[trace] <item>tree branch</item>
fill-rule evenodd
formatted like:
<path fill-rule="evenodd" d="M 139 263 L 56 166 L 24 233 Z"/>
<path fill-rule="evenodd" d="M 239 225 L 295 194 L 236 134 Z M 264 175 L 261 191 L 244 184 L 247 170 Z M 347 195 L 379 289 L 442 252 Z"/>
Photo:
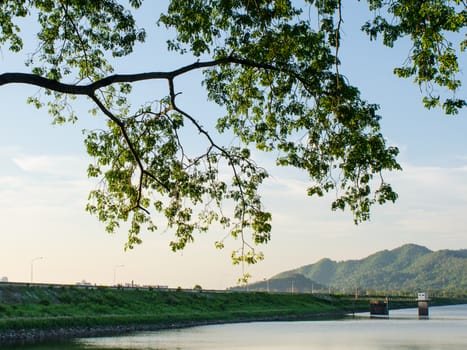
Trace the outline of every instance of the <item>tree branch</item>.
<path fill-rule="evenodd" d="M 216 149 L 227 159 L 228 159 L 236 182 L 236 186 L 239 190 L 241 201 L 241 214 L 239 219 L 241 246 L 241 255 L 243 258 L 246 254 L 245 251 L 247 248 L 254 252 L 254 248 L 248 243 L 244 235 L 245 234 L 244 229 L 245 217 L 248 207 L 254 210 L 258 209 L 248 203 L 241 177 L 235 164 L 234 157 L 226 150 L 222 147 L 216 144 L 209 133 L 189 114 L 177 106 L 175 88 L 173 79 L 168 79 L 169 86 L 169 90 L 171 109 L 179 113 L 189 120 L 197 128 L 199 133 L 204 135 L 210 144 L 212 148 Z M 242 260 L 242 269 L 244 264 L 245 260 Z M 245 160 L 250 164 L 251 164 L 250 160 Z M 204 155 L 208 155 L 210 151 L 209 151 Z"/>
<path fill-rule="evenodd" d="M 338 91 L 340 88 L 339 67 L 339 60 L 338 55 L 339 57 L 340 41 L 340 34 L 341 26 L 343 21 L 342 16 L 342 5 L 341 0 L 338 0 L 337 7 L 338 22 L 337 25 L 336 32 L 335 37 L 336 35 L 335 41 L 336 39 L 335 54 L 335 65 L 336 69 L 337 87 Z"/>
<path fill-rule="evenodd" d="M 238 187 L 241 194 L 243 207 L 245 208 L 245 204 L 246 200 L 243 198 L 245 197 L 243 187 L 241 184 L 241 179 L 235 166 L 235 162 L 233 160 L 231 155 L 224 148 L 217 145 L 214 141 L 209 133 L 205 130 L 202 127 L 193 117 L 181 109 L 177 107 L 176 102 L 176 95 L 174 86 L 173 79 L 169 79 L 169 87 L 171 103 L 173 110 L 179 113 L 192 122 L 198 130 L 198 132 L 204 135 L 210 143 L 212 147 L 219 150 L 226 158 L 230 160 L 231 166 L 234 176 L 238 183 Z"/>
<path fill-rule="evenodd" d="M 112 114 L 94 94 L 89 96 L 96 104 L 103 113 L 111 120 L 116 123 L 119 128 L 123 138 L 140 170 L 140 173 L 138 187 L 138 196 L 137 201 L 134 207 L 130 209 L 130 211 L 136 208 L 139 208 L 148 213 L 147 209 L 141 207 L 140 204 L 142 193 L 143 180 L 145 175 L 151 178 L 166 189 L 169 190 L 169 188 L 164 184 L 153 174 L 147 171 L 130 138 L 123 122 L 118 118 Z"/>
<path fill-rule="evenodd" d="M 67 84 L 30 73 L 22 73 L 18 72 L 12 73 L 4 73 L 0 75 L 0 86 L 11 84 L 25 84 L 32 85 L 61 93 L 76 95 L 81 95 L 92 96 L 96 90 L 109 86 L 116 83 L 129 83 L 148 80 L 172 80 L 176 77 L 195 70 L 212 67 L 225 64 L 236 64 L 264 69 L 274 71 L 287 73 L 301 82 L 306 86 L 308 81 L 295 72 L 269 64 L 256 62 L 235 57 L 226 57 L 210 61 L 202 62 L 197 62 L 172 71 L 162 72 L 151 72 L 132 74 L 115 74 L 86 85 Z"/>

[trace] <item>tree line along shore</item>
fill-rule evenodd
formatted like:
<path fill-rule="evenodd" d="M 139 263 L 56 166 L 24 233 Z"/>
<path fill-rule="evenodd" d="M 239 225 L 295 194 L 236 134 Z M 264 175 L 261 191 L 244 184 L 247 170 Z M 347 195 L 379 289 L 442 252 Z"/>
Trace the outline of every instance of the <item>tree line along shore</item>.
<path fill-rule="evenodd" d="M 368 297 L 356 299 L 350 296 L 299 294 L 285 294 L 257 292 L 216 292 L 199 290 L 192 292 L 149 289 L 132 289 L 101 287 L 80 288 L 71 286 L 46 286 L 48 287 L 0 285 L 0 343 L 19 342 L 32 342 L 51 338 L 91 336 L 109 334 L 118 334 L 131 331 L 183 327 L 196 325 L 235 322 L 286 320 L 341 317 L 350 313 L 368 310 L 369 301 Z M 432 302 L 437 305 L 461 303 L 467 302 L 467 298 L 436 298 Z M 415 307 L 414 303 L 401 302 L 392 304 L 392 308 Z"/>

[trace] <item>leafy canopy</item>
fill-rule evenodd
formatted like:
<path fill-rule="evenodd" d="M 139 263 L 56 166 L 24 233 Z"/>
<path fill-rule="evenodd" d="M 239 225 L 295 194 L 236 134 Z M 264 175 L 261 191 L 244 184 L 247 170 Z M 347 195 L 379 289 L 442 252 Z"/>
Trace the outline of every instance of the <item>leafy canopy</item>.
<path fill-rule="evenodd" d="M 140 243 L 140 231 L 144 228 L 155 230 L 162 224 L 174 230 L 173 250 L 183 249 L 187 243 L 192 242 L 196 231 L 206 231 L 215 223 L 222 226 L 228 236 L 241 239 L 240 248 L 232 253 L 233 263 L 254 263 L 263 257 L 254 247 L 270 240 L 272 216 L 263 207 L 259 188 L 269 174 L 252 159 L 252 149 L 277 154 L 277 165 L 299 168 L 309 175 L 308 196 L 322 196 L 331 190 L 337 193 L 332 209 L 351 209 L 356 223 L 369 219 L 371 205 L 396 200 L 397 195 L 383 177 L 383 172 L 401 169 L 396 160 L 398 148 L 387 146 L 380 129 L 378 105 L 362 100 L 359 90 L 339 73 L 341 35 L 346 8 L 341 0 L 268 1 L 262 0 L 170 0 L 166 13 L 153 15 L 160 28 L 165 28 L 176 36 L 167 42 L 169 50 L 198 57 L 196 62 L 172 71 L 126 74 L 115 74 L 112 65 L 115 59 L 130 56 L 136 43 L 144 43 L 147 29 L 139 28 L 133 16 L 141 6 L 151 6 L 150 2 L 106 0 L 18 0 L 0 2 L 0 45 L 19 55 L 23 52 L 20 19 L 38 20 L 37 48 L 26 58 L 30 73 L 4 72 L 0 77 L 0 85 L 16 83 L 31 84 L 44 88 L 45 97 L 28 99 L 38 107 L 46 105 L 56 124 L 78 119 L 70 107 L 69 99 L 85 95 L 94 105 L 93 113 L 107 119 L 107 129 L 88 131 L 85 142 L 87 152 L 96 160 L 88 168 L 88 176 L 102 179 L 100 187 L 91 191 L 87 210 L 106 224 L 107 231 L 113 232 L 124 222 L 129 222 L 127 248 Z M 458 57 L 467 47 L 466 37 L 456 40 L 466 27 L 466 1 L 416 0 L 368 0 L 369 20 L 361 26 L 371 40 L 381 37 L 385 45 L 394 47 L 399 39 L 408 38 L 413 44 L 405 65 L 393 70 L 400 77 L 412 77 L 425 93 L 423 102 L 428 109 L 440 105 L 447 114 L 455 114 L 466 105 L 466 100 L 455 96 L 460 86 Z M 203 116 L 194 115 L 178 104 L 176 78 L 195 70 L 203 70 L 203 84 L 211 101 L 223 107 L 225 113 L 217 118 L 216 132 L 203 127 Z M 167 94 L 154 97 L 154 102 L 135 107 L 130 104 L 133 82 L 163 80 L 167 82 Z M 185 134 L 187 126 L 194 127 L 205 148 L 199 153 L 191 149 Z M 222 134 L 237 137 L 238 143 L 224 143 Z M 224 244 L 222 239 L 215 245 L 221 249 Z"/>

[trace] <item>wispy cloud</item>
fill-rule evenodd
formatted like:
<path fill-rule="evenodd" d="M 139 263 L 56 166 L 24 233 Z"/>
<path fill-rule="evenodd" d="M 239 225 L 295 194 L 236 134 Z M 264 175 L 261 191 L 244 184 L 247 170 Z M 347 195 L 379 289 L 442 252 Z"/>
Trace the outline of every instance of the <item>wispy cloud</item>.
<path fill-rule="evenodd" d="M 87 163 L 84 157 L 80 156 L 68 155 L 63 156 L 61 155 L 18 155 L 13 158 L 14 163 L 22 170 L 26 172 L 62 176 L 62 175 L 73 176 L 82 176 L 85 172 Z"/>
<path fill-rule="evenodd" d="M 42 211 L 48 208 L 55 210 L 61 207 L 83 208 L 88 191 L 93 188 L 91 182 L 86 177 L 87 160 L 82 156 L 72 155 L 53 155 L 49 154 L 37 155 L 26 154 L 17 149 L 1 149 L 0 156 L 3 163 L 12 165 L 3 167 L 0 173 L 0 210 L 11 210 L 19 207 L 24 213 L 28 210 L 37 211 L 40 207 Z"/>

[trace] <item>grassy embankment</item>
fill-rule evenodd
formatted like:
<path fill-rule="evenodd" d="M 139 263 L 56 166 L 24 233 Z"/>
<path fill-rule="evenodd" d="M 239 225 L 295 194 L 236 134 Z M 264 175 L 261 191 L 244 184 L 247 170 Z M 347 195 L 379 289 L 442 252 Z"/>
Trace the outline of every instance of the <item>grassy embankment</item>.
<path fill-rule="evenodd" d="M 309 294 L 228 293 L 194 292 L 103 288 L 49 287 L 0 286 L 0 334 L 22 330 L 49 330 L 60 329 L 133 326 L 149 325 L 161 328 L 213 322 L 227 322 L 257 320 L 296 319 L 310 319 L 314 317 L 335 316 L 354 311 L 367 311 L 369 307 L 368 299 L 353 300 L 349 297 L 335 297 L 323 299 Z M 459 303 L 457 299 L 436 300 L 437 305 Z M 391 305 L 391 307 L 416 307 L 412 304 Z"/>
<path fill-rule="evenodd" d="M 258 293 L 224 293 L 169 291 L 147 290 L 126 290 L 105 288 L 87 289 L 71 287 L 27 287 L 5 286 L 0 288 L 0 331 L 24 329 L 49 329 L 59 327 L 87 327 L 121 325 L 163 325 L 217 321 L 228 321 L 283 318 L 304 318 L 322 314 L 337 314 L 353 310 L 353 303 L 336 300 L 332 302 L 308 295 L 293 295 Z M 357 305 L 362 309 L 367 308 L 367 304 Z"/>

